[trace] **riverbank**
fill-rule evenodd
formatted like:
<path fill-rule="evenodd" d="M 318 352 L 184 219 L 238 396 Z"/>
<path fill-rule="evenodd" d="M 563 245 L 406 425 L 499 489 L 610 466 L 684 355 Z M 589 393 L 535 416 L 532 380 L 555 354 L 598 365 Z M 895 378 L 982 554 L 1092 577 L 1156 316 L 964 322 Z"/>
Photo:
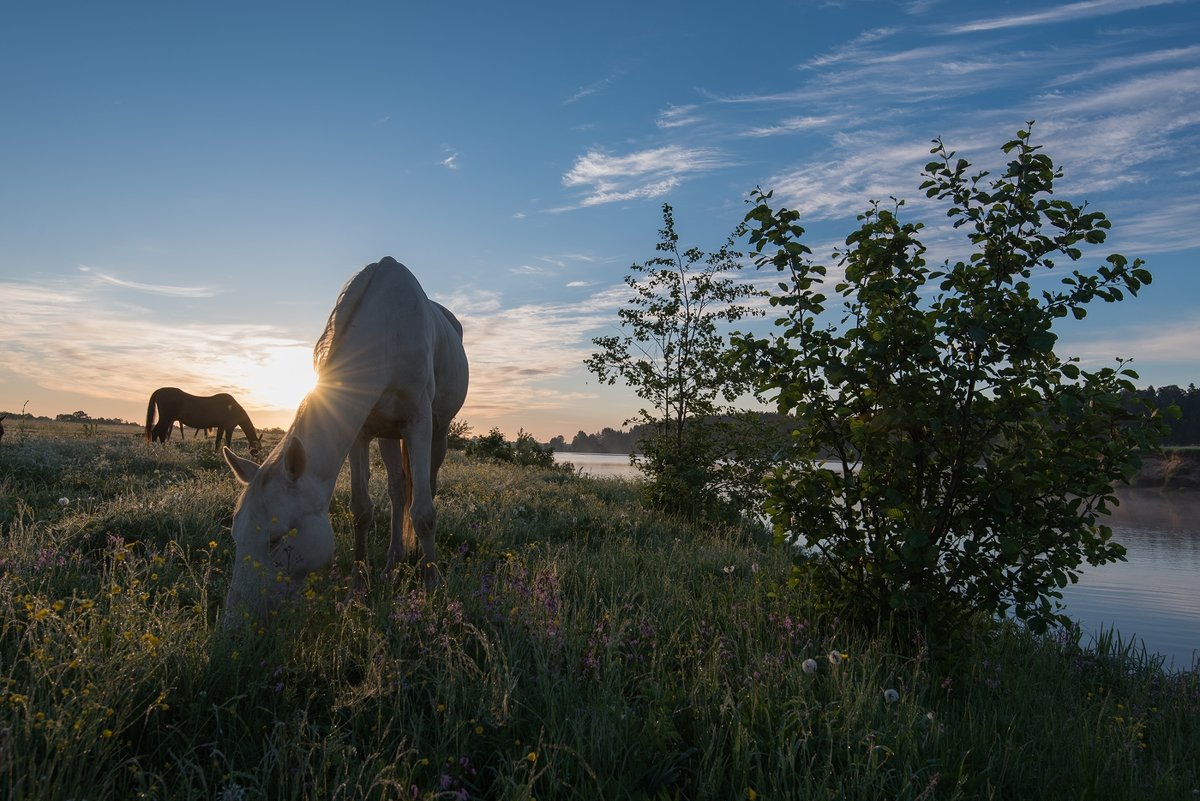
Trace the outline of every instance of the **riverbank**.
<path fill-rule="evenodd" d="M 636 486 L 546 470 L 482 463 L 451 453 L 440 479 L 438 540 L 445 586 L 427 596 L 414 569 L 405 567 L 398 583 L 352 593 L 352 517 L 344 474 L 330 507 L 338 544 L 334 568 L 307 582 L 294 610 L 236 639 L 216 626 L 233 556 L 227 525 L 239 488 L 209 443 L 190 440 L 164 448 L 100 430 L 83 438 L 34 436 L 0 456 L 0 797 L 20 801 L 47 798 L 496 798 L 880 799 L 1089 798 L 1128 799 L 1189 798 L 1200 785 L 1200 675 L 1164 675 L 1152 657 L 1111 641 L 1091 650 L 1069 636 L 1042 640 L 1007 624 L 983 628 L 953 656 L 855 629 L 831 614 L 804 577 L 792 577 L 789 554 L 744 531 L 688 525 L 641 507 Z M 370 561 L 382 564 L 388 525 L 386 503 L 376 508 Z M 375 470 L 371 494 L 386 499 L 382 470 Z"/>

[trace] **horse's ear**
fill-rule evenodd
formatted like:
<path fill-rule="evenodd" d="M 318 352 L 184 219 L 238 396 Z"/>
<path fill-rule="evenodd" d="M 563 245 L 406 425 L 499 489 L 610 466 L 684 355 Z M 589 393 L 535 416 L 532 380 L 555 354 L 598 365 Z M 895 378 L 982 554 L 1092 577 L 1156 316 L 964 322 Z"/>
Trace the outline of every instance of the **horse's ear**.
<path fill-rule="evenodd" d="M 237 479 L 243 484 L 248 484 L 253 480 L 259 469 L 259 465 L 251 461 L 238 456 L 227 446 L 223 448 L 223 456 Z"/>
<path fill-rule="evenodd" d="M 284 453 L 284 465 L 289 479 L 294 482 L 302 475 L 305 469 L 307 459 L 305 449 L 299 437 L 292 436 Z"/>

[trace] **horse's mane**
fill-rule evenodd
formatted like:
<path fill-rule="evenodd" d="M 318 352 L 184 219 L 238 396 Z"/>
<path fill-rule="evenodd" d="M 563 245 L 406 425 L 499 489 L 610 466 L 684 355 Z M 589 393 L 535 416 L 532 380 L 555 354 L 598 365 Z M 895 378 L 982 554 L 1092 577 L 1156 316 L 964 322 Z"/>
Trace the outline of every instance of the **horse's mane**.
<path fill-rule="evenodd" d="M 389 261 L 390 257 L 367 267 L 348 281 L 341 291 L 324 329 L 314 348 L 313 357 L 313 366 L 318 375 L 333 355 L 340 340 L 339 333 L 347 328 L 358 310 L 374 275 L 384 262 Z"/>

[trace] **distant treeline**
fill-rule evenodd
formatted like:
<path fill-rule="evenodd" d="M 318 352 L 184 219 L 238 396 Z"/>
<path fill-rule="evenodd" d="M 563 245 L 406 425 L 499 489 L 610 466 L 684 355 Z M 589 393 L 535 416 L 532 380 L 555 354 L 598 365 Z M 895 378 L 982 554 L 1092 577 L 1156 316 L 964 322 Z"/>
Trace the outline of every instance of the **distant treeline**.
<path fill-rule="evenodd" d="M 1200 445 L 1200 392 L 1193 382 L 1185 389 L 1172 385 L 1155 388 L 1153 386 L 1137 391 L 1138 396 L 1150 402 L 1159 409 L 1165 409 L 1173 404 L 1180 409 L 1181 415 L 1177 420 L 1169 416 L 1166 418 L 1171 430 L 1161 444 L 1169 446 L 1179 446 Z"/>
<path fill-rule="evenodd" d="M 560 435 L 554 437 L 547 443 L 554 451 L 584 453 L 615 453 L 626 454 L 638 452 L 637 444 L 642 439 L 652 433 L 653 426 L 646 424 L 637 424 L 627 431 L 606 427 L 598 433 L 590 433 L 580 430 L 569 443 Z M 787 436 L 787 420 L 782 416 L 768 411 L 759 414 L 761 420 L 778 428 L 781 437 Z"/>
<path fill-rule="evenodd" d="M 0 416 L 10 420 L 48 421 L 69 422 L 79 422 L 93 424 L 137 424 L 118 418 L 92 417 L 82 410 L 71 413 L 61 413 L 52 418 L 45 416 L 27 413 L 0 411 Z"/>
<path fill-rule="evenodd" d="M 554 437 L 547 443 L 555 451 L 583 453 L 634 453 L 637 443 L 651 427 L 644 424 L 640 424 L 633 427 L 630 431 L 618 430 L 606 426 L 600 433 L 590 434 L 580 430 L 568 444 L 562 434 Z"/>
<path fill-rule="evenodd" d="M 1137 391 L 1138 396 L 1149 401 L 1159 409 L 1165 409 L 1174 404 L 1181 410 L 1180 419 L 1166 418 L 1172 430 L 1161 444 L 1168 446 L 1200 445 L 1200 390 L 1192 383 L 1185 389 L 1171 385 L 1156 388 L 1152 386 Z M 547 443 L 554 451 L 584 453 L 632 453 L 636 451 L 638 441 L 651 431 L 651 426 L 639 423 L 627 431 L 606 427 L 597 433 L 588 433 L 580 429 L 569 443 L 562 434 L 554 437 Z M 772 413 L 764 413 L 764 418 L 773 420 L 780 425 L 781 432 L 786 433 L 786 420 Z"/>

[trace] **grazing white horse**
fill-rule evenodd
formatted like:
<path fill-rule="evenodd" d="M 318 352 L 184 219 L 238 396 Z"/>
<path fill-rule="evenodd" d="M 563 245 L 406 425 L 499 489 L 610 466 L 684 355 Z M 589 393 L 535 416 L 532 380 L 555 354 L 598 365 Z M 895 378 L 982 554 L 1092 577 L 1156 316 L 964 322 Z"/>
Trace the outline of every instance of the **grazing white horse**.
<path fill-rule="evenodd" d="M 405 559 L 420 539 L 426 587 L 434 586 L 438 579 L 435 550 L 436 511 L 433 503 L 437 474 L 447 451 L 447 428 L 465 400 L 469 378 L 460 322 L 446 309 L 429 299 L 409 269 L 388 256 L 352 277 L 343 288 L 313 353 L 319 383 L 300 405 L 290 429 L 260 466 L 226 448 L 223 455 L 236 476 L 245 486 L 234 510 L 235 563 L 225 606 L 224 623 L 228 626 L 247 614 L 260 619 L 308 573 L 326 565 L 332 558 L 335 540 L 327 511 L 341 466 L 349 454 L 351 481 L 351 505 L 355 520 L 355 560 L 365 568 L 367 531 L 373 513 L 368 490 L 370 441 L 378 437 L 392 508 L 392 533 L 385 574 Z"/>

